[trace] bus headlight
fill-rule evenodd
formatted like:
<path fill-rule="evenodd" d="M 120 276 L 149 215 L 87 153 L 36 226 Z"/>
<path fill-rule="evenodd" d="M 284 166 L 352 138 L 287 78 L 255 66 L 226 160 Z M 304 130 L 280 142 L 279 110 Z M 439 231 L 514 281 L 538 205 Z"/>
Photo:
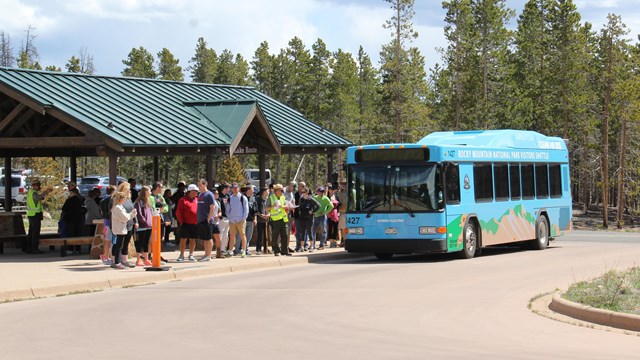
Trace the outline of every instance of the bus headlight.
<path fill-rule="evenodd" d="M 431 235 L 436 234 L 436 227 L 432 226 L 420 226 L 419 229 L 419 234 L 422 235 Z"/>
<path fill-rule="evenodd" d="M 348 228 L 348 234 L 361 235 L 365 234 L 364 233 L 364 228 L 362 227 L 352 227 Z"/>

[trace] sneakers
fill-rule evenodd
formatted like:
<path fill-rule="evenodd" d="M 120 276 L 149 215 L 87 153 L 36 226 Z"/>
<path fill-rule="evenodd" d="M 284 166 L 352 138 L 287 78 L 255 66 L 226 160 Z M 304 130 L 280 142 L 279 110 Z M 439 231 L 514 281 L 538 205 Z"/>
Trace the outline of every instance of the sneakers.
<path fill-rule="evenodd" d="M 255 255 L 260 255 L 263 253 L 261 251 L 257 251 L 256 250 Z"/>
<path fill-rule="evenodd" d="M 320 250 L 324 250 L 324 246 L 321 246 L 317 249 Z"/>
<path fill-rule="evenodd" d="M 316 250 L 312 247 L 307 250 L 311 253 L 315 251 Z"/>
<path fill-rule="evenodd" d="M 144 262 L 143 260 L 139 258 L 136 262 L 135 266 L 140 266 L 140 267 L 144 266 Z"/>
<path fill-rule="evenodd" d="M 197 261 L 199 262 L 208 262 L 212 261 L 211 257 L 209 256 L 204 256 Z"/>
<path fill-rule="evenodd" d="M 197 261 L 195 257 L 194 258 L 193 254 L 191 254 L 188 256 L 188 260 L 191 262 L 195 262 Z"/>
<path fill-rule="evenodd" d="M 113 265 L 113 260 L 109 258 L 107 260 L 106 258 L 103 262 L 103 264 L 108 266 Z"/>
<path fill-rule="evenodd" d="M 216 257 L 217 258 L 223 258 L 225 257 L 221 254 L 217 254 Z"/>
<path fill-rule="evenodd" d="M 122 261 L 121 264 L 125 267 L 130 268 L 134 268 L 137 266 L 132 264 L 127 261 Z"/>
<path fill-rule="evenodd" d="M 115 264 L 111 265 L 111 268 L 118 270 L 126 269 L 125 268 L 125 266 L 123 264 L 119 263 L 117 264 Z"/>
<path fill-rule="evenodd" d="M 224 252 L 224 257 L 229 258 L 227 257 L 232 257 L 232 253 L 228 251 L 225 253 Z"/>
<path fill-rule="evenodd" d="M 244 252 L 245 251 L 241 252 L 241 257 L 244 258 L 246 257 L 246 253 Z"/>
<path fill-rule="evenodd" d="M 144 266 L 153 266 L 152 262 L 147 260 L 143 262 Z"/>
<path fill-rule="evenodd" d="M 176 260 L 176 262 L 184 262 L 184 256 L 182 253 Z"/>
<path fill-rule="evenodd" d="M 295 252 L 302 252 L 302 249 L 300 248 L 295 248 Z"/>

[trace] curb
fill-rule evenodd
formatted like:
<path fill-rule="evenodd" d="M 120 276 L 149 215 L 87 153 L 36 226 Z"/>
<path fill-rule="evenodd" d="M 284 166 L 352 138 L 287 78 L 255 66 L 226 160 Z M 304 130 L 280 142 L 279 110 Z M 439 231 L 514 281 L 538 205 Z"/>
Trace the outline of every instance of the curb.
<path fill-rule="evenodd" d="M 549 309 L 555 312 L 577 319 L 602 325 L 627 330 L 636 331 L 640 331 L 640 315 L 616 312 L 600 309 L 570 301 L 563 298 L 558 294 L 555 294 L 552 299 L 549 305 Z"/>
<path fill-rule="evenodd" d="M 100 291 L 108 289 L 148 285 L 163 282 L 186 280 L 195 278 L 250 271 L 255 271 L 335 261 L 355 259 L 370 256 L 370 254 L 350 254 L 346 252 L 336 253 L 318 254 L 280 258 L 273 257 L 270 262 L 229 264 L 228 266 L 220 266 L 192 269 L 172 269 L 168 271 L 150 272 L 134 277 L 99 280 L 81 283 L 35 287 L 0 291 L 0 303 L 18 301 L 80 293 Z"/>

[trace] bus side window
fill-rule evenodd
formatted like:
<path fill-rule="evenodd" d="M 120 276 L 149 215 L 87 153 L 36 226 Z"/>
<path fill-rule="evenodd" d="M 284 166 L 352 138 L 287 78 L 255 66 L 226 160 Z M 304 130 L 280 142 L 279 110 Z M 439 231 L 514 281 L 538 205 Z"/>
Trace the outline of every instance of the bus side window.
<path fill-rule="evenodd" d="M 456 164 L 449 163 L 445 165 L 445 176 L 444 178 L 445 184 L 446 204 L 458 204 L 460 201 L 460 189 L 459 166 Z"/>
<path fill-rule="evenodd" d="M 510 184 L 511 200 L 519 200 L 521 196 L 520 173 L 520 168 L 518 163 L 510 164 L 509 169 L 510 167 Z"/>
<path fill-rule="evenodd" d="M 535 195 L 535 191 L 534 164 L 522 164 L 521 167 L 522 192 L 522 199 L 533 199 Z"/>

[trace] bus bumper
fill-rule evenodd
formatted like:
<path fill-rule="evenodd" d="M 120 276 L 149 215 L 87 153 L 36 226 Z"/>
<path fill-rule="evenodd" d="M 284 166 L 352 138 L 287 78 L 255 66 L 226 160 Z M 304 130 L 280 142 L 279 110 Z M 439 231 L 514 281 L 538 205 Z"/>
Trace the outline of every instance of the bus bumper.
<path fill-rule="evenodd" d="M 405 239 L 383 239 L 379 240 L 375 239 L 347 239 L 345 243 L 345 250 L 349 252 L 406 254 L 417 253 L 438 253 L 447 252 L 447 244 L 446 239 L 433 239 L 427 240 Z"/>

